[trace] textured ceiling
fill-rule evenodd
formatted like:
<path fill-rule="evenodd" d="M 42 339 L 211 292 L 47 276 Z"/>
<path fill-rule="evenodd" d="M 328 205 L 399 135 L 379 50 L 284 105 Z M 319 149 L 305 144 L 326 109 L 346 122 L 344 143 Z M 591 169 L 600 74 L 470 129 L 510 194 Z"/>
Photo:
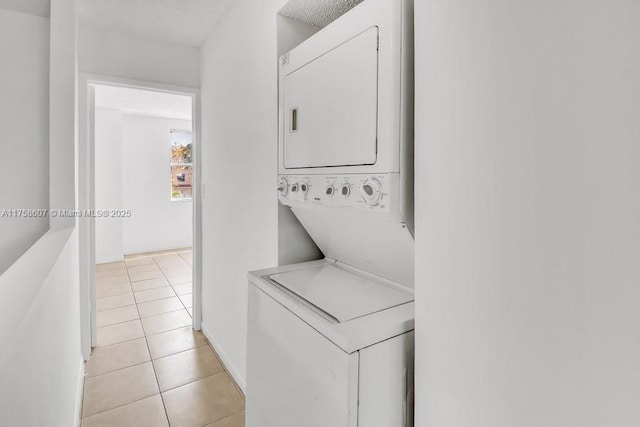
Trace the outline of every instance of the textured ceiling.
<path fill-rule="evenodd" d="M 192 98 L 188 96 L 121 87 L 103 86 L 96 86 L 95 91 L 95 97 L 96 107 L 110 108 L 120 110 L 124 113 L 133 114 L 138 114 L 180 119 L 191 120 L 192 106 Z"/>
<path fill-rule="evenodd" d="M 44 17 L 49 17 L 50 13 L 50 0 L 0 0 L 0 9 L 5 9 L 12 10 L 20 12 Z"/>
<path fill-rule="evenodd" d="M 79 21 L 81 25 L 138 36 L 145 38 L 199 47 L 220 17 L 234 1 L 232 0 L 80 0 L 78 3 Z"/>
<path fill-rule="evenodd" d="M 361 0 L 290 0 L 280 9 L 279 14 L 295 20 L 304 22 L 321 28 L 327 25 L 363 1 Z"/>

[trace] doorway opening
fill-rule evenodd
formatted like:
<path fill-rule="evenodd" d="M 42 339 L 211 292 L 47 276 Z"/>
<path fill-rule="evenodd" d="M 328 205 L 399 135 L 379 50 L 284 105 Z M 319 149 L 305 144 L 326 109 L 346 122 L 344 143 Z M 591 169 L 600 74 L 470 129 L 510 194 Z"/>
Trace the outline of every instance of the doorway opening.
<path fill-rule="evenodd" d="M 88 213 L 81 223 L 81 277 L 87 279 L 86 302 L 83 315 L 83 351 L 87 360 L 93 348 L 146 339 L 149 352 L 153 351 L 149 336 L 182 330 L 185 335 L 193 335 L 201 328 L 200 248 L 200 195 L 198 189 L 198 134 L 199 94 L 197 90 L 171 87 L 93 76 L 82 76 L 79 108 L 87 113 L 85 145 L 80 139 L 80 171 L 87 179 L 80 187 L 81 207 Z"/>

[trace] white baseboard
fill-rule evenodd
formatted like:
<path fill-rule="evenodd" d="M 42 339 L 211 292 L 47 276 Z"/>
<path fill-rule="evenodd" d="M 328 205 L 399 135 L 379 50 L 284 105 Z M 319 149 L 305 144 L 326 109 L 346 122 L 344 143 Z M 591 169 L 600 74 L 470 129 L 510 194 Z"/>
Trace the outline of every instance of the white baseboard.
<path fill-rule="evenodd" d="M 204 323 L 202 323 L 202 331 L 205 336 L 209 341 L 214 348 L 219 357 L 227 370 L 231 375 L 244 394 L 246 395 L 246 379 L 240 375 L 238 370 L 236 368 L 231 362 L 229 358 L 213 335 L 208 329 Z"/>
<path fill-rule="evenodd" d="M 110 263 L 115 262 L 122 261 L 124 260 L 124 256 L 113 256 L 115 257 L 110 257 L 99 259 L 96 260 L 96 264 Z"/>
<path fill-rule="evenodd" d="M 75 427 L 80 427 L 81 423 L 82 413 L 82 409 L 84 386 L 84 379 L 85 369 L 84 360 L 82 356 L 80 356 L 80 364 L 78 378 L 78 382 L 76 390 L 76 405 L 75 409 L 76 421 Z"/>

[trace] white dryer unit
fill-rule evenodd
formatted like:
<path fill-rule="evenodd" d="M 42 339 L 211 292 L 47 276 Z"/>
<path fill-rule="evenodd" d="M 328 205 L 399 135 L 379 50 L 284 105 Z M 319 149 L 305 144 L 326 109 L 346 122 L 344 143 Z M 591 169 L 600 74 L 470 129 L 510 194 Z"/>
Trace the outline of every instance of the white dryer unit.
<path fill-rule="evenodd" d="M 411 0 L 366 0 L 280 58 L 279 81 L 279 166 L 278 198 L 282 204 L 289 206 L 323 253 L 329 257 L 413 288 L 413 17 Z"/>

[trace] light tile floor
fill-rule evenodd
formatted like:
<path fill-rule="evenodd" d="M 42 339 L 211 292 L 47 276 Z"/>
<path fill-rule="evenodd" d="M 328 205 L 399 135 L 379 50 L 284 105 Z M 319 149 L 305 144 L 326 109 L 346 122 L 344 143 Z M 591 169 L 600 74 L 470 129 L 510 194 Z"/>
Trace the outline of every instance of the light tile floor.
<path fill-rule="evenodd" d="M 101 264 L 96 267 L 96 276 L 98 344 L 86 365 L 82 419 L 82 427 L 109 426 L 162 427 L 244 427 L 244 397 L 231 378 L 204 336 L 192 329 L 191 251 L 165 252 L 134 257 L 121 262 Z"/>

